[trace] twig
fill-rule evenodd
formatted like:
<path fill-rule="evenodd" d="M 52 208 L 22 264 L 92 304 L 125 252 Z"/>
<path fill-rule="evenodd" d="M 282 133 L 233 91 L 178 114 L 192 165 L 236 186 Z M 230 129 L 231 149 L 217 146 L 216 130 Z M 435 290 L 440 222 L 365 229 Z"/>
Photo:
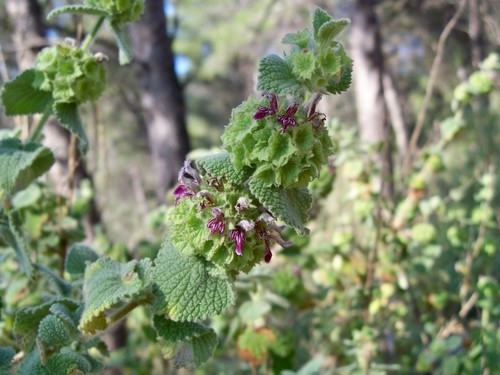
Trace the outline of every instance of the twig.
<path fill-rule="evenodd" d="M 403 169 L 403 174 L 407 176 L 411 168 L 412 161 L 417 147 L 417 143 L 424 126 L 426 118 L 427 110 L 431 100 L 444 53 L 444 49 L 447 38 L 455 26 L 466 7 L 467 0 L 461 0 L 458 9 L 443 30 L 438 40 L 435 57 L 432 65 L 429 77 L 429 81 L 427 85 L 425 95 L 421 106 L 417 116 L 416 125 L 411 137 Z"/>

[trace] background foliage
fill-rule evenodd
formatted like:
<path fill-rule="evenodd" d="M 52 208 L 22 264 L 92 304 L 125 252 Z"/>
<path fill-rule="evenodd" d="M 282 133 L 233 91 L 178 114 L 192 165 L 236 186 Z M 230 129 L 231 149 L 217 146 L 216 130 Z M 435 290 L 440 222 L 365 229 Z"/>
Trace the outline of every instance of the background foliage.
<path fill-rule="evenodd" d="M 335 160 L 312 186 L 314 200 L 309 238 L 292 235 L 295 245 L 278 253 L 271 263 L 238 278 L 235 306 L 208 322 L 213 331 L 201 325 L 191 329 L 191 347 L 175 345 L 186 336 L 157 317 L 151 328 L 149 312 L 139 306 L 128 315 L 126 346 L 111 353 L 106 366 L 133 374 L 165 373 L 193 351 L 196 365 L 207 355 L 196 351 L 197 342 L 214 346 L 213 332 L 220 336 L 214 358 L 193 372 L 199 374 L 265 373 L 288 374 L 494 374 L 499 365 L 500 341 L 498 330 L 500 288 L 499 273 L 499 210 L 497 158 L 500 60 L 498 53 L 498 4 L 480 1 L 484 58 L 481 64 L 473 63 L 470 25 L 471 9 L 463 12 L 445 45 L 439 76 L 433 80 L 429 75 L 442 29 L 463 1 L 381 2 L 374 8 L 379 19 L 386 70 L 395 78 L 408 133 L 412 134 L 428 85 L 435 87 L 417 149 L 408 169 L 403 164 L 404 155 L 392 147 L 394 195 L 382 195 L 379 183 L 382 172 L 375 159 L 380 145 L 361 143 L 352 93 L 325 100 L 320 109 L 330 118 L 329 129 L 336 145 Z M 112 83 L 98 107 L 98 121 L 92 121 L 97 109 L 89 104 L 83 114 L 91 140 L 87 160 L 96 185 L 81 184 L 70 197 L 57 194 L 42 182 L 26 186 L 23 181 L 44 172 L 21 169 L 14 177 L 1 171 L 3 181 L 17 192 L 11 201 L 24 222 L 24 230 L 3 241 L 16 251 L 1 251 L 0 293 L 2 297 L 0 347 L 16 347 L 35 322 L 40 325 L 38 350 L 58 350 L 45 344 L 77 342 L 97 348 L 104 359 L 108 350 L 94 338 L 79 337 L 78 324 L 99 322 L 99 311 L 82 322 L 75 318 L 79 313 L 66 297 L 72 294 L 68 283 L 57 275 L 57 270 L 66 270 L 72 282 L 82 280 L 84 272 L 99 272 L 99 261 L 86 270 L 71 259 L 97 260 L 94 250 L 117 261 L 106 285 L 131 272 L 138 275 L 134 289 L 139 294 L 149 265 L 131 258 L 154 257 L 167 226 L 164 206 L 156 207 L 152 171 L 141 167 L 148 164 L 147 141 L 137 117 L 136 78 L 131 70 L 115 67 L 112 57 L 106 71 Z M 168 3 L 166 11 L 177 57 L 177 69 L 187 101 L 188 128 L 193 148 L 217 147 L 232 109 L 253 90 L 257 59 L 268 52 L 281 54 L 280 37 L 308 24 L 309 5 L 299 1 L 212 1 Z M 86 239 L 84 217 L 91 209 L 91 199 L 96 199 L 104 217 L 91 244 L 68 246 Z M 11 26 L 3 10 L 2 47 L 7 75 L 17 75 L 13 46 L 9 40 Z M 46 268 L 35 271 L 13 259 L 23 257 L 26 246 Z M 57 37 L 73 33 L 73 18 L 52 23 Z M 24 145 L 25 160 L 49 158 L 44 149 Z M 338 4 L 328 4 L 334 16 L 347 16 L 353 11 Z M 2 117 L 2 135 L 13 135 L 14 120 Z M 94 371 L 101 371 L 97 364 L 87 357 L 76 359 Z M 0 223 L 0 231 L 8 225 L 15 227 L 19 219 L 14 215 Z M 45 303 L 47 294 L 56 292 L 62 298 L 56 303 Z M 14 351 L 1 348 L 0 359 L 13 357 Z M 178 336 L 156 337 L 161 330 L 178 332 Z M 170 363 L 163 360 L 161 350 L 174 355 Z M 1 147 L 19 149 L 20 145 L 2 141 Z M 31 282 L 19 270 L 38 276 Z M 227 11 L 234 15 L 234 22 L 227 22 Z M 14 313 L 24 307 L 25 317 Z M 56 356 L 49 365 L 58 368 Z M 348 38 L 349 27 L 340 37 Z M 116 300 L 123 297 L 117 287 Z M 395 134 L 389 139 L 395 147 Z"/>

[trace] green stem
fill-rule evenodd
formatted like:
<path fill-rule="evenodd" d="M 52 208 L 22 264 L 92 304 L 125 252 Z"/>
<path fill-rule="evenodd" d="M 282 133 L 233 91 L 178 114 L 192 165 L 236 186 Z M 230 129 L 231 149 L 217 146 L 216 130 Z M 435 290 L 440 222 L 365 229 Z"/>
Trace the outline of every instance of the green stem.
<path fill-rule="evenodd" d="M 91 32 L 87 36 L 83 42 L 81 46 L 81 49 L 85 51 L 86 50 L 90 47 L 97 34 L 103 23 L 105 19 L 105 16 L 104 16 L 99 17 L 99 18 Z"/>
<path fill-rule="evenodd" d="M 29 137 L 29 141 L 34 142 L 38 142 L 40 139 L 42 130 L 46 123 L 49 117 L 52 113 L 52 103 L 48 105 L 47 106 L 42 116 L 34 129 L 32 133 Z"/>

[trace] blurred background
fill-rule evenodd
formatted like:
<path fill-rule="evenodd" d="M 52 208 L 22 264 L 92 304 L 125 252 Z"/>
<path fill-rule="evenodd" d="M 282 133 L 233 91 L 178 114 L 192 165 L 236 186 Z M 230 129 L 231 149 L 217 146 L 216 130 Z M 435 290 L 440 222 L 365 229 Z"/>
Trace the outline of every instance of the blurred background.
<path fill-rule="evenodd" d="M 500 47 L 500 2 L 493 0 L 335 0 L 314 2 L 337 18 L 348 17 L 352 23 L 339 37 L 354 62 L 353 83 L 348 93 L 324 98 L 319 109 L 325 113 L 337 150 L 335 159 L 312 187 L 316 200 L 312 215 L 310 238 L 293 238 L 296 246 L 281 252 L 275 263 L 241 277 L 241 301 L 250 300 L 254 305 L 239 306 L 212 323 L 223 337 L 217 357 L 195 373 L 203 374 L 312 373 L 367 374 L 499 374 L 500 362 L 499 307 L 500 299 L 500 247 L 498 183 L 500 97 L 499 93 Z M 92 49 L 109 57 L 106 63 L 109 86 L 101 101 L 84 106 L 82 114 L 90 140 L 90 151 L 83 160 L 70 136 L 54 123 L 46 127 L 45 142 L 56 151 L 57 163 L 50 173 L 50 181 L 60 194 L 84 205 L 86 240 L 103 253 L 125 257 L 154 255 L 168 224 L 164 219 L 178 171 L 187 154 L 220 147 L 220 137 L 233 109 L 255 91 L 259 58 L 270 53 L 280 54 L 288 48 L 280 43 L 283 35 L 309 26 L 313 3 L 303 0 L 147 0 L 143 19 L 129 27 L 127 36 L 134 54 L 134 62 L 121 68 L 111 34 L 101 33 Z M 46 14 L 55 7 L 73 2 L 57 0 L 0 0 L 0 76 L 2 84 L 32 65 L 39 49 L 68 37 L 82 40 L 94 20 L 64 15 L 47 22 Z M 130 353 L 152 334 L 142 323 L 140 310 L 134 322 L 126 322 L 130 334 L 118 340 L 113 361 L 117 373 L 144 374 L 174 373 L 153 347 Z M 0 116 L 0 128 L 6 130 L 18 126 L 27 133 L 30 120 Z"/>

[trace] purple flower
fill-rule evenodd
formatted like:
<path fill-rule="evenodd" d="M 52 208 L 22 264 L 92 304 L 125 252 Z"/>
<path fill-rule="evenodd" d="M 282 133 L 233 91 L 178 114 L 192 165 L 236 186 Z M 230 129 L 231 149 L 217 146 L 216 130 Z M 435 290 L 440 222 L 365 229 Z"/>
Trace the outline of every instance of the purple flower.
<path fill-rule="evenodd" d="M 258 120 L 266 117 L 275 114 L 278 108 L 277 98 L 275 94 L 269 93 L 264 94 L 269 101 L 269 107 L 260 106 L 255 114 L 254 113 L 253 119 Z"/>
<path fill-rule="evenodd" d="M 180 184 L 174 191 L 173 193 L 175 197 L 175 204 L 179 204 L 178 203 L 181 198 L 187 197 L 191 197 L 195 195 L 195 192 L 186 186 L 187 185 Z"/>
<path fill-rule="evenodd" d="M 240 213 L 245 210 L 249 208 L 249 204 L 248 200 L 244 197 L 239 197 L 241 198 L 238 198 L 235 208 L 238 213 Z"/>
<path fill-rule="evenodd" d="M 242 249 L 243 245 L 246 241 L 245 235 L 245 231 L 241 228 L 237 226 L 236 225 L 235 229 L 231 229 L 229 232 L 229 236 L 231 240 L 235 243 L 236 247 L 235 251 L 237 255 L 242 255 Z"/>
<path fill-rule="evenodd" d="M 212 208 L 212 213 L 214 217 L 208 222 L 207 226 L 210 230 L 210 236 L 217 232 L 221 235 L 224 233 L 226 224 L 225 222 L 225 218 L 223 212 L 218 208 Z"/>
<path fill-rule="evenodd" d="M 269 243 L 268 241 L 265 241 L 265 246 L 264 261 L 267 263 L 269 263 L 271 260 L 273 254 L 272 254 Z"/>
<path fill-rule="evenodd" d="M 289 105 L 284 115 L 281 115 L 277 117 L 277 121 L 281 124 L 282 128 L 281 131 L 284 132 L 289 126 L 293 127 L 297 125 L 297 123 L 294 117 L 298 109 L 298 104 L 294 103 L 296 104 Z"/>

